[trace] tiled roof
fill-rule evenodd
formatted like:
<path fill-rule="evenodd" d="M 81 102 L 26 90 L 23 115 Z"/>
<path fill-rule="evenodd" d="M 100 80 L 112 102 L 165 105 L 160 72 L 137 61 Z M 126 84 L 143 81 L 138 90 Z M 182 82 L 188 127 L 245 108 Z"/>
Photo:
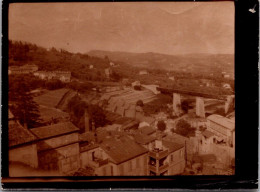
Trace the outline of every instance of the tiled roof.
<path fill-rule="evenodd" d="M 31 130 L 37 137 L 41 139 L 45 139 L 50 137 L 57 136 L 70 133 L 72 132 L 79 131 L 79 129 L 70 122 L 63 122 L 65 123 L 60 123 L 47 126 L 40 127 L 31 129 Z"/>
<path fill-rule="evenodd" d="M 186 141 L 190 140 L 188 138 L 178 134 L 174 133 L 172 135 L 168 135 L 163 139 L 169 141 L 173 141 L 180 144 L 185 144 L 185 140 Z"/>
<path fill-rule="evenodd" d="M 232 112 L 226 116 L 228 118 L 234 121 L 235 119 L 235 112 L 234 111 Z"/>
<path fill-rule="evenodd" d="M 235 124 L 234 120 L 232 120 L 222 116 L 214 114 L 215 115 L 210 115 L 207 119 L 220 125 L 230 130 L 234 130 L 235 126 Z"/>
<path fill-rule="evenodd" d="M 150 125 L 155 122 L 155 119 L 153 117 L 147 116 L 142 116 L 138 118 L 139 117 L 137 117 L 139 121 L 144 122 L 146 122 L 150 124 Z"/>
<path fill-rule="evenodd" d="M 86 132 L 81 134 L 80 133 L 79 138 L 80 142 L 89 142 L 94 141 L 94 132 Z"/>
<path fill-rule="evenodd" d="M 80 146 L 80 152 L 88 151 L 99 147 L 99 145 L 94 143 L 95 144 L 90 143 L 92 144 L 86 143 L 81 143 Z"/>
<path fill-rule="evenodd" d="M 61 89 L 49 91 L 42 95 L 35 97 L 34 100 L 37 104 L 49 107 L 51 107 L 55 108 L 59 103 L 64 96 L 69 90 L 70 89 L 63 88 Z"/>
<path fill-rule="evenodd" d="M 169 149 L 169 151 L 170 153 L 178 150 L 184 147 L 186 145 L 178 143 L 177 143 L 173 141 L 171 141 L 163 140 L 162 142 L 163 146 L 164 146 Z"/>
<path fill-rule="evenodd" d="M 143 134 L 148 135 L 152 134 L 156 132 L 156 130 L 149 126 L 147 126 L 139 128 L 140 132 Z"/>
<path fill-rule="evenodd" d="M 148 152 L 148 150 L 141 146 L 136 143 L 127 136 L 123 136 L 119 138 L 113 138 L 106 140 L 100 144 L 100 147 L 108 154 L 111 159 L 111 161 L 117 164 L 123 163 L 124 162 Z"/>
<path fill-rule="evenodd" d="M 136 143 L 141 144 L 147 144 L 151 142 L 156 140 L 156 137 L 151 136 L 143 134 L 138 133 L 134 135 L 133 134 L 134 140 L 135 138 Z"/>
<path fill-rule="evenodd" d="M 44 122 L 49 121 L 53 119 L 61 119 L 59 118 L 64 119 L 69 118 L 69 114 L 60 110 L 55 108 L 52 108 L 41 106 L 40 105 L 39 110 L 41 118 L 43 121 Z"/>
<path fill-rule="evenodd" d="M 203 133 L 202 131 L 202 136 L 203 134 L 206 138 L 210 138 L 211 136 L 215 136 L 213 135 L 215 134 L 207 130 L 206 129 Z"/>
<path fill-rule="evenodd" d="M 110 131 L 102 130 L 102 128 L 100 128 L 100 129 L 96 131 L 97 137 L 97 141 L 100 142 L 111 137 L 112 138 L 116 136 L 117 135 L 122 136 L 127 134 L 125 132 L 115 131 Z M 92 132 L 87 132 L 80 134 L 80 136 L 79 137 L 81 142 L 84 142 L 89 141 L 87 142 L 95 141 L 95 137 L 94 134 L 96 133 Z"/>
<path fill-rule="evenodd" d="M 9 138 L 9 147 L 15 146 L 17 145 L 27 143 L 36 140 L 36 138 L 30 131 L 23 127 L 17 122 L 13 120 L 12 120 L 8 122 Z"/>
<path fill-rule="evenodd" d="M 122 117 L 122 116 L 116 113 L 111 112 L 109 111 L 105 111 L 105 113 L 106 119 L 112 123 L 117 124 L 126 124 L 124 123 L 133 121 L 133 118 L 126 117 Z"/>

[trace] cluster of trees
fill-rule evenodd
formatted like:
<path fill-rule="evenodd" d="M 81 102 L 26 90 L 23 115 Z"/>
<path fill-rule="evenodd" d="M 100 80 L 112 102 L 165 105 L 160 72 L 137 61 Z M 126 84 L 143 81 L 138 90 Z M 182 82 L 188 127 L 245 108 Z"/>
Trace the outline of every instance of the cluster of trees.
<path fill-rule="evenodd" d="M 150 114 L 155 114 L 159 112 L 164 112 L 170 115 L 171 115 L 171 109 L 169 109 L 168 104 L 172 103 L 172 96 L 168 95 L 160 94 L 161 95 L 157 95 L 157 99 L 154 100 L 148 103 L 147 103 L 143 106 L 143 110 L 145 114 L 149 115 Z"/>
<path fill-rule="evenodd" d="M 54 48 L 48 49 L 50 50 L 38 46 L 34 44 L 18 41 L 13 41 L 9 40 L 9 66 L 14 65 L 20 66 L 25 64 L 32 63 L 38 66 L 40 70 L 49 70 L 47 71 L 56 70 L 67 70 L 72 72 L 72 76 L 74 76 L 77 78 L 92 78 L 89 80 L 98 80 L 104 76 L 104 69 L 109 67 L 109 59 L 105 58 L 93 57 L 86 54 L 76 53 L 78 54 L 71 53 L 67 51 L 62 49 L 58 50 Z M 96 70 L 89 69 L 89 65 L 93 65 Z"/>
<path fill-rule="evenodd" d="M 38 88 L 42 88 L 50 90 L 53 90 L 63 88 L 67 85 L 58 79 L 44 80 L 43 80 L 36 77 L 31 74 L 25 74 L 27 75 L 20 74 L 22 75 L 9 75 L 9 79 L 13 81 L 17 81 L 17 79 L 24 79 L 29 87 L 30 90 L 33 90 Z"/>
<path fill-rule="evenodd" d="M 57 79 L 52 79 L 54 80 L 49 80 L 44 82 L 44 84 L 43 88 L 45 88 L 49 90 L 53 90 L 62 88 L 66 86 L 65 83 L 64 83 L 61 81 Z"/>
<path fill-rule="evenodd" d="M 181 119 L 181 121 L 180 119 L 176 125 L 176 129 L 174 129 L 176 130 L 172 129 L 172 132 L 174 132 L 183 136 L 187 137 L 194 136 L 195 134 L 195 132 L 196 128 L 191 127 L 191 125 L 185 120 Z"/>
<path fill-rule="evenodd" d="M 27 125 L 29 129 L 30 128 L 37 127 L 43 125 L 40 117 L 39 110 L 39 105 L 33 100 L 33 96 L 31 92 L 31 91 L 39 88 L 43 88 L 51 90 L 62 88 L 66 85 L 59 80 L 47 80 L 49 81 L 42 80 L 32 75 L 24 75 L 20 74 L 22 75 L 9 75 L 9 82 L 8 80 L 9 88 L 8 93 L 9 103 L 9 107 L 12 112 L 17 119 L 22 125 Z"/>
<path fill-rule="evenodd" d="M 70 116 L 71 121 L 80 129 L 80 132 L 84 132 L 85 128 L 85 111 L 87 111 L 89 115 L 90 119 L 88 120 L 90 120 L 89 124 L 91 125 L 93 121 L 94 123 L 96 128 L 99 127 L 101 127 L 108 123 L 109 123 L 106 119 L 106 117 L 102 108 L 96 105 L 94 105 L 88 104 L 84 101 L 77 95 L 70 99 L 70 100 L 68 103 L 68 109 Z"/>
<path fill-rule="evenodd" d="M 30 77 L 28 76 L 19 75 L 17 76 L 10 76 L 9 79 L 9 88 L 8 92 L 9 100 L 9 107 L 12 112 L 16 118 L 23 126 L 27 125 L 28 128 L 32 128 L 37 127 L 42 125 L 39 113 L 38 104 L 34 101 L 31 93 L 29 92 L 38 86 L 36 83 L 32 83 Z"/>

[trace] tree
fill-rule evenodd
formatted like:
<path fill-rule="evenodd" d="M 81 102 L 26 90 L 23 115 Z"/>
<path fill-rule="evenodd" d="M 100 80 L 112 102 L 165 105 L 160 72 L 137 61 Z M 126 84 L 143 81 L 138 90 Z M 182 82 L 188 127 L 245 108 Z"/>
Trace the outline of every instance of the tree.
<path fill-rule="evenodd" d="M 110 60 L 108 56 L 106 55 L 105 54 L 104 59 L 108 64 L 110 61 Z"/>
<path fill-rule="evenodd" d="M 162 132 L 166 129 L 166 125 L 164 121 L 163 120 L 159 120 L 161 121 L 158 121 L 157 126 L 158 130 L 162 131 Z"/>
<path fill-rule="evenodd" d="M 45 83 L 45 87 L 50 90 L 53 90 L 62 88 L 66 85 L 58 79 L 52 79 L 54 80 L 50 80 Z"/>
<path fill-rule="evenodd" d="M 190 124 L 185 120 L 181 119 L 176 125 L 176 130 L 174 132 L 178 134 L 182 135 L 186 137 L 190 136 L 195 134 L 195 128 L 192 128 Z"/>
<path fill-rule="evenodd" d="M 38 104 L 34 101 L 31 92 L 30 94 L 31 88 L 31 87 L 28 81 L 25 76 L 20 75 L 18 76 L 10 76 L 9 81 L 9 92 L 8 90 L 10 108 L 14 115 L 22 125 L 23 125 L 27 124 L 28 128 L 33 128 L 41 125 L 41 121 L 38 107 L 39 108 Z"/>
<path fill-rule="evenodd" d="M 95 123 L 95 127 L 98 128 L 96 127 L 101 127 L 105 125 L 106 123 L 106 117 L 102 108 L 97 105 L 90 105 L 88 108 L 88 109 L 90 116 L 91 121 Z"/>
<path fill-rule="evenodd" d="M 95 127 L 100 127 L 104 126 L 107 122 L 106 117 L 102 108 L 97 105 L 89 105 L 85 102 L 81 100 L 81 98 L 77 95 L 70 99 L 70 100 L 68 103 L 68 108 L 70 116 L 71 121 L 78 127 L 80 128 L 81 132 L 83 132 L 85 128 L 85 121 L 84 119 L 85 111 L 86 109 L 89 114 L 90 120 L 90 123 L 94 121 Z"/>
<path fill-rule="evenodd" d="M 187 113 L 190 107 L 189 104 L 190 103 L 186 100 L 184 100 L 181 104 L 181 109 L 185 112 Z"/>
<path fill-rule="evenodd" d="M 110 74 L 110 78 L 112 81 L 116 81 L 116 82 L 120 81 L 122 77 L 121 76 L 119 73 L 112 71 L 111 76 Z"/>

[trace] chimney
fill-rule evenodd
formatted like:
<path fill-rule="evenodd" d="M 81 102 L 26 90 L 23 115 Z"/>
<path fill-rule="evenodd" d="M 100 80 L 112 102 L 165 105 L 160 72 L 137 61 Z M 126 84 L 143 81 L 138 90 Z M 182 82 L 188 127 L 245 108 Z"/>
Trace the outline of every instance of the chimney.
<path fill-rule="evenodd" d="M 163 148 L 162 144 L 162 140 L 155 140 L 155 148 L 159 149 L 160 150 L 164 149 Z"/>
<path fill-rule="evenodd" d="M 84 118 L 85 122 L 85 132 L 89 132 L 90 130 L 89 120 L 90 120 L 87 108 L 85 108 L 85 120 Z"/>

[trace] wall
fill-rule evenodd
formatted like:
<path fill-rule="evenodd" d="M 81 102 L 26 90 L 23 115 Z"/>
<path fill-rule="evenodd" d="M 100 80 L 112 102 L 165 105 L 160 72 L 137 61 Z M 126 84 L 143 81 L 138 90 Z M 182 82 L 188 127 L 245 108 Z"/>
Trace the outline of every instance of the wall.
<path fill-rule="evenodd" d="M 39 167 L 43 169 L 50 170 L 59 170 L 60 172 L 64 172 L 64 173 L 72 171 L 76 171 L 80 166 L 79 155 L 79 145 L 78 143 L 74 143 L 66 146 L 50 150 L 43 151 L 38 153 L 39 163 Z"/>
<path fill-rule="evenodd" d="M 203 136 L 202 135 L 199 149 L 200 150 L 199 153 L 204 154 L 215 153 L 215 151 L 214 153 L 212 149 L 213 139 L 215 137 L 206 138 Z"/>
<path fill-rule="evenodd" d="M 169 164 L 168 174 L 171 175 L 175 175 L 180 174 L 184 171 L 185 165 L 185 149 L 184 147 L 180 149 L 176 151 L 175 151 L 168 155 L 167 160 Z"/>
<path fill-rule="evenodd" d="M 36 144 L 29 144 L 31 145 L 27 145 L 19 147 L 13 149 L 9 149 L 9 161 L 16 162 L 20 162 L 25 163 L 25 164 L 30 166 L 36 168 L 38 167 L 38 163 L 37 150 Z"/>
<path fill-rule="evenodd" d="M 97 158 L 105 160 L 106 159 L 108 159 L 108 157 L 106 153 L 101 149 L 100 148 L 97 148 L 83 152 L 80 153 L 80 166 L 83 168 L 87 166 L 94 168 L 95 168 L 96 164 L 92 159 L 92 154 L 94 151 L 94 156 Z"/>
<path fill-rule="evenodd" d="M 147 154 L 144 154 L 138 157 L 122 163 L 118 165 L 115 164 L 111 162 L 100 167 L 99 168 L 93 160 L 92 162 L 92 152 L 95 152 L 95 156 L 99 157 L 101 159 L 106 160 L 104 159 L 109 159 L 109 157 L 103 150 L 99 148 L 97 148 L 84 152 L 80 153 L 81 167 L 83 168 L 87 166 L 91 167 L 95 169 L 95 174 L 99 176 L 111 176 L 112 174 L 115 176 L 127 176 L 125 175 L 138 176 L 147 175 L 147 167 L 148 163 Z"/>
<path fill-rule="evenodd" d="M 135 158 L 125 162 L 118 165 L 117 166 L 117 170 L 118 176 L 143 176 L 148 174 L 147 168 L 148 166 L 148 158 L 147 154 L 148 153 L 144 154 Z"/>
<path fill-rule="evenodd" d="M 209 126 L 209 130 L 219 137 L 220 138 L 225 140 L 227 145 L 233 144 L 234 147 L 234 135 L 235 131 L 231 131 L 228 129 L 222 126 L 210 121 Z"/>
<path fill-rule="evenodd" d="M 224 164 L 225 167 L 229 167 L 231 165 L 231 161 L 235 156 L 235 150 L 233 146 L 233 148 L 226 146 L 219 145 L 215 144 L 212 144 L 212 151 L 214 151 L 214 154 L 218 154 L 217 157 L 217 161 L 219 161 L 219 162 Z"/>
<path fill-rule="evenodd" d="M 52 148 L 56 148 L 62 146 L 72 143 L 78 142 L 79 138 L 78 133 L 73 133 L 71 134 L 65 135 L 48 139 L 40 141 L 37 144 L 37 150 L 40 151 Z"/>

